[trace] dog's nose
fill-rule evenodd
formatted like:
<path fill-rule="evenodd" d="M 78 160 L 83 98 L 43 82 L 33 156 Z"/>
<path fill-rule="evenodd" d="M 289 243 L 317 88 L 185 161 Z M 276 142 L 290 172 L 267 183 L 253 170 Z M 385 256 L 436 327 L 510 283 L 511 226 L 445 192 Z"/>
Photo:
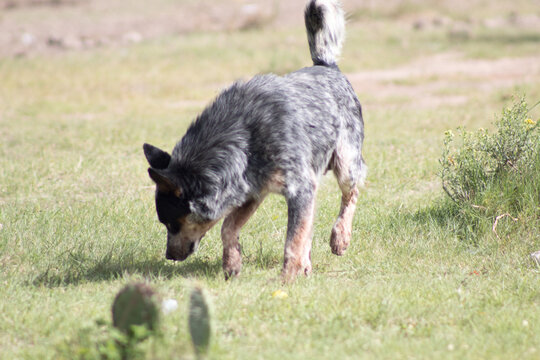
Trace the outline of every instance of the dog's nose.
<path fill-rule="evenodd" d="M 191 254 L 191 250 L 190 252 L 182 252 L 175 248 L 171 248 L 173 249 L 167 249 L 166 252 L 165 256 L 167 260 L 179 261 L 183 261 Z"/>

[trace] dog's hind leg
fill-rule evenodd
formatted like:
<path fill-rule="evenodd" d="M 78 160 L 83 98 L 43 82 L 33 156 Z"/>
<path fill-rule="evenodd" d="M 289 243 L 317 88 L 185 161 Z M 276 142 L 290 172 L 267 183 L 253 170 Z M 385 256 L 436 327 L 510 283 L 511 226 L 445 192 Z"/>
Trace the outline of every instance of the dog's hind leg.
<path fill-rule="evenodd" d="M 358 195 L 358 189 L 356 185 L 346 190 L 342 189 L 342 197 L 340 213 L 332 229 L 330 243 L 333 254 L 342 256 L 344 254 L 350 243 L 352 231 L 352 222 L 356 206 Z"/>
<path fill-rule="evenodd" d="M 224 220 L 221 230 L 221 234 L 223 245 L 223 268 L 226 279 L 238 275 L 242 268 L 241 249 L 239 242 L 239 233 L 241 228 L 253 214 L 263 200 L 262 198 L 260 199 L 252 199 L 240 207 L 233 210 Z"/>
<path fill-rule="evenodd" d="M 344 254 L 350 243 L 352 231 L 352 223 L 359 193 L 357 185 L 361 182 L 365 172 L 365 165 L 362 160 L 360 154 L 356 154 L 345 147 L 339 147 L 334 154 L 332 167 L 342 192 L 341 207 L 338 217 L 332 229 L 330 243 L 332 253 L 340 256 Z M 360 157 L 359 161 L 355 161 L 355 157 Z"/>
<path fill-rule="evenodd" d="M 308 185 L 294 196 L 287 198 L 288 210 L 288 219 L 287 236 L 284 255 L 284 262 L 282 276 L 284 281 L 292 281 L 300 272 L 308 276 L 311 272 L 312 268 L 311 263 L 311 248 L 316 186 L 314 181 Z"/>

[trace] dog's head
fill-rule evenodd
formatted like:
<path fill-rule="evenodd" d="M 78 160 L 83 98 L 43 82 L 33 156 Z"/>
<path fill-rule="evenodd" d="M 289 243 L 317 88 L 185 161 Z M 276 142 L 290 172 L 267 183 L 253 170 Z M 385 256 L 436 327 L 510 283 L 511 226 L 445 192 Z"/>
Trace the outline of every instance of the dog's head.
<path fill-rule="evenodd" d="M 144 144 L 143 149 L 150 166 L 148 170 L 150 177 L 156 184 L 156 208 L 159 221 L 165 225 L 167 229 L 167 242 L 166 259 L 183 261 L 197 249 L 201 239 L 205 234 L 217 221 L 204 218 L 193 212 L 193 204 L 189 196 L 181 187 L 178 174 L 170 168 L 171 156 L 166 152 L 148 144 Z"/>

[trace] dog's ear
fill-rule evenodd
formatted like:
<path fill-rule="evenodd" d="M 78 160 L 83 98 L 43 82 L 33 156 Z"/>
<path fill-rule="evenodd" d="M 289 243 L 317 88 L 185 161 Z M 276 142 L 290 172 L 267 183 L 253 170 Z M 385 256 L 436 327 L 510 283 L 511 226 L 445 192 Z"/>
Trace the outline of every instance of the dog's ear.
<path fill-rule="evenodd" d="M 168 153 L 154 146 L 145 143 L 143 146 L 144 153 L 148 162 L 152 168 L 157 169 L 166 169 L 170 163 L 171 157 Z"/>
<path fill-rule="evenodd" d="M 163 193 L 171 193 L 178 197 L 181 195 L 181 190 L 179 186 L 175 184 L 168 174 L 167 175 L 164 171 L 152 168 L 149 168 L 148 170 L 150 178 L 155 182 L 158 190 Z"/>

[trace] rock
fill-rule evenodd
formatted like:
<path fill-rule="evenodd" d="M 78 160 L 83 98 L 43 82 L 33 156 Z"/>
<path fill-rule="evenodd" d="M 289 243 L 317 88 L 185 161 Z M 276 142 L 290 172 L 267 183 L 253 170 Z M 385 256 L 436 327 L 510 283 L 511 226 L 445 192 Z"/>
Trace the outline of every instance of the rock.
<path fill-rule="evenodd" d="M 21 35 L 21 43 L 25 46 L 30 46 L 35 43 L 36 39 L 36 38 L 33 34 L 29 33 L 26 32 Z"/>
<path fill-rule="evenodd" d="M 416 30 L 422 30 L 425 26 L 425 24 L 423 20 L 419 19 L 413 22 L 413 29 Z"/>
<path fill-rule="evenodd" d="M 54 36 L 49 36 L 47 40 L 47 45 L 51 47 L 64 48 L 64 43 L 62 38 Z"/>

